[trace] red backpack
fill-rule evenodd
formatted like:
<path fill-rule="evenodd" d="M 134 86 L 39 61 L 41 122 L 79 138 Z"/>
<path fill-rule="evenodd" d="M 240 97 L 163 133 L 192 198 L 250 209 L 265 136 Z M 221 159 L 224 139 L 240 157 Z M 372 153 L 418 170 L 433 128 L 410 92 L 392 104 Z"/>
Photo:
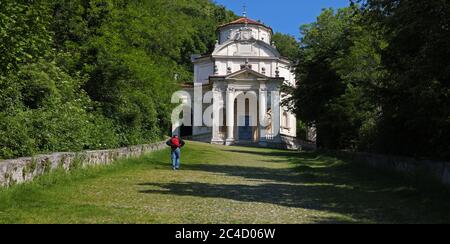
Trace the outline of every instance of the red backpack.
<path fill-rule="evenodd" d="M 179 138 L 175 138 L 175 137 L 171 139 L 171 143 L 173 148 L 179 148 L 180 146 L 180 142 Z"/>

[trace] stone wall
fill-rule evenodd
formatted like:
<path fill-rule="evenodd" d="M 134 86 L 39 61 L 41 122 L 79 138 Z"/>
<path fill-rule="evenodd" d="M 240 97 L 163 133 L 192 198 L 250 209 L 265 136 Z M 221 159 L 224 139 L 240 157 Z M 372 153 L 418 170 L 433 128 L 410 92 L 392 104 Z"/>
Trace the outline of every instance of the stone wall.
<path fill-rule="evenodd" d="M 63 152 L 44 155 L 0 161 L 0 187 L 8 187 L 12 185 L 30 181 L 39 176 L 59 168 L 69 171 L 76 167 L 82 166 L 82 167 L 94 165 L 107 165 L 112 163 L 117 160 L 142 156 L 143 154 L 159 150 L 161 150 L 166 147 L 164 141 L 152 144 L 135 146 L 108 150 L 87 151 L 76 153 L 65 153 Z"/>
<path fill-rule="evenodd" d="M 411 177 L 415 177 L 418 180 L 434 179 L 442 183 L 448 187 L 450 187 L 450 162 L 426 160 L 419 160 L 411 158 L 364 153 L 338 152 L 334 152 L 341 156 L 351 159 L 354 163 L 363 163 L 372 167 L 377 168 L 399 172 L 403 173 Z"/>
<path fill-rule="evenodd" d="M 316 144 L 312 142 L 308 142 L 304 140 L 302 140 L 298 138 L 287 136 L 282 135 L 281 138 L 283 145 L 282 149 L 297 150 L 305 150 L 307 151 L 316 150 L 317 148 Z"/>

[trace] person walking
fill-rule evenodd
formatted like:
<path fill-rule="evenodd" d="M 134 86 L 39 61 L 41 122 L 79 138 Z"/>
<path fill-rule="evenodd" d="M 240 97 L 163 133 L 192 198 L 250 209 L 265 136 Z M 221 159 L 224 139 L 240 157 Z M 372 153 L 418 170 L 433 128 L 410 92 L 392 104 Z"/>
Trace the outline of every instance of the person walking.
<path fill-rule="evenodd" d="M 179 136 L 175 135 L 165 143 L 171 147 L 171 157 L 173 170 L 179 170 L 181 165 L 180 164 L 181 153 L 181 149 L 185 144 L 185 143 Z"/>

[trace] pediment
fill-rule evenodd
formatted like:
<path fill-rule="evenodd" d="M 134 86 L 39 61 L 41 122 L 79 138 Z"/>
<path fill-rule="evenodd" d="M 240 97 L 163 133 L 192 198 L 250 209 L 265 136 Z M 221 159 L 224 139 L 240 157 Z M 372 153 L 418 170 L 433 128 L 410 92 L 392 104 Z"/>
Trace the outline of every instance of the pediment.
<path fill-rule="evenodd" d="M 230 74 L 225 77 L 225 79 L 230 80 L 265 80 L 270 79 L 269 77 L 263 74 L 257 72 L 249 68 L 244 68 L 246 69 L 243 69 L 234 73 Z"/>

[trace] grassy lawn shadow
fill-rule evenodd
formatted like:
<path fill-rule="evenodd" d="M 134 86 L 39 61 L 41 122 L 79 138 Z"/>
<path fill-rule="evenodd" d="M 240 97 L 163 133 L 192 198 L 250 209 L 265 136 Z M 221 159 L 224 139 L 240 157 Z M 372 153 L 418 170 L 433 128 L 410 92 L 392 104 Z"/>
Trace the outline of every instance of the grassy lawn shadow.
<path fill-rule="evenodd" d="M 145 183 L 139 184 L 148 188 L 139 192 L 147 194 L 161 194 L 210 198 L 221 198 L 244 202 L 266 203 L 293 208 L 299 208 L 331 212 L 344 215 L 363 223 L 448 223 L 450 219 L 450 198 L 448 194 L 439 190 L 426 191 L 396 175 L 349 163 L 333 157 L 309 152 L 275 151 L 264 151 L 248 148 L 241 150 L 234 148 L 222 150 L 227 153 L 254 155 L 261 157 L 263 161 L 274 164 L 289 163 L 291 167 L 283 168 L 256 167 L 228 164 L 193 163 L 185 165 L 183 169 L 189 171 L 199 171 L 235 177 L 240 177 L 259 184 L 222 184 L 191 182 L 157 183 Z M 328 223 L 337 223 L 343 220 L 329 219 L 321 222 Z"/>

